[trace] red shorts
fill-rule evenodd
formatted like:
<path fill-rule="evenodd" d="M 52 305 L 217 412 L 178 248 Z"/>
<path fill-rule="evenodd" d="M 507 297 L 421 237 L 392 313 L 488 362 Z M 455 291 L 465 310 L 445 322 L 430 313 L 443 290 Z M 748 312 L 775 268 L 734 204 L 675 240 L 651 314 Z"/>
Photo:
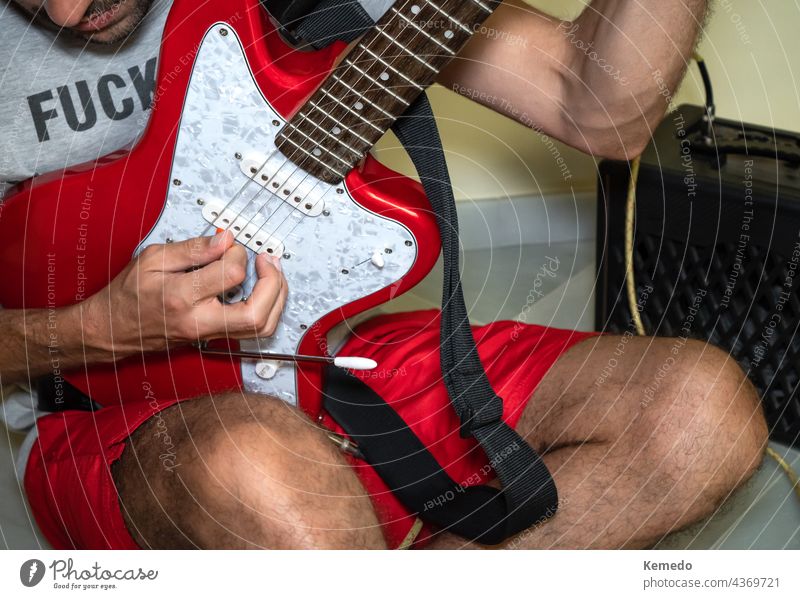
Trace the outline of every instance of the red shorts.
<path fill-rule="evenodd" d="M 55 549 L 132 549 L 137 547 L 125 526 L 110 471 L 111 465 L 120 457 L 130 434 L 150 417 L 173 404 L 137 401 L 127 405 L 106 407 L 96 412 L 67 412 L 49 415 L 37 420 L 39 433 L 28 460 L 24 483 L 29 503 L 42 533 Z M 438 310 L 379 316 L 358 327 L 339 353 L 375 358 L 380 368 L 360 374 L 364 381 L 390 403 L 455 481 L 469 485 L 482 483 L 492 474 L 486 465 L 486 456 L 474 440 L 459 437 L 459 423 L 440 378 Z M 535 388 L 555 361 L 569 348 L 596 333 L 583 333 L 506 321 L 473 328 L 481 358 L 493 387 L 504 400 L 504 421 L 515 426 Z M 416 518 L 402 506 L 369 466 L 354 463 L 357 473 L 373 501 L 389 547 L 398 547 L 413 528 Z M 341 430 L 330 419 L 325 423 L 334 430 Z"/>

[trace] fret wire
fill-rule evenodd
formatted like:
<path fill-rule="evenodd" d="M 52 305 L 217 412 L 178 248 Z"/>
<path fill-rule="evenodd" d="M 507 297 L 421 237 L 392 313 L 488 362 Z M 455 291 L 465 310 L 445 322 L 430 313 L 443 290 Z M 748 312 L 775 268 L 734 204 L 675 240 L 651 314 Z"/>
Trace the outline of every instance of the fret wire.
<path fill-rule="evenodd" d="M 337 175 L 343 178 L 346 176 L 344 175 L 306 149 L 290 138 L 284 137 L 285 140 L 289 143 L 312 159 L 321 164 L 327 168 L 333 171 Z M 351 168 L 353 165 L 346 162 L 342 163 Z"/>
<path fill-rule="evenodd" d="M 419 85 L 403 73 L 397 69 L 390 63 L 386 61 L 372 51 L 367 47 L 360 43 L 359 42 L 359 47 L 364 51 L 365 51 L 382 64 L 405 80 L 414 87 L 423 92 L 425 88 Z"/>
<path fill-rule="evenodd" d="M 474 31 L 471 30 L 457 19 L 453 17 L 442 8 L 435 3 L 430 0 L 424 0 L 427 4 L 431 6 L 438 12 L 443 15 L 453 23 L 457 25 L 461 29 L 468 34 L 472 35 Z"/>
<path fill-rule="evenodd" d="M 485 4 L 480 0 L 472 0 L 473 2 L 479 6 L 485 11 L 491 14 L 492 13 L 494 9 L 491 8 Z"/>
<path fill-rule="evenodd" d="M 359 158 L 363 158 L 363 153 L 359 150 L 355 148 L 321 126 L 306 115 L 301 113 L 301 116 L 316 129 L 322 133 L 327 137 L 335 141 L 355 154 L 359 156 Z M 291 125 L 294 129 L 298 126 L 287 122 L 287 125 Z M 366 139 L 365 142 L 369 143 Z"/>
<path fill-rule="evenodd" d="M 410 19 L 401 13 L 396 8 L 392 7 L 391 10 L 411 26 L 436 44 L 442 48 L 451 55 L 455 55 L 455 52 L 443 43 L 441 42 L 418 25 L 411 19 Z"/>
<path fill-rule="evenodd" d="M 387 87 L 382 83 L 368 74 L 349 59 L 344 59 L 348 64 L 362 75 L 368 79 L 377 86 L 391 95 L 396 99 L 408 107 L 410 103 Z M 335 73 L 333 77 L 340 79 Z M 364 90 L 366 92 L 371 90 Z"/>
<path fill-rule="evenodd" d="M 308 101 L 312 106 L 312 108 L 320 112 L 335 122 L 339 127 L 344 129 L 365 143 L 372 144 L 373 142 L 362 136 L 339 120 L 328 112 L 317 105 L 312 101 Z M 300 116 L 313 122 L 313 120 L 307 115 L 302 112 L 299 112 Z"/>
<path fill-rule="evenodd" d="M 408 55 L 415 59 L 429 69 L 438 75 L 439 70 L 434 67 L 413 52 L 404 45 L 396 40 L 391 36 L 385 32 L 383 30 L 381 27 L 376 27 L 375 31 L 387 38 L 393 43 L 404 50 Z"/>
<path fill-rule="evenodd" d="M 349 164 L 351 161 L 338 155 L 338 154 L 331 150 L 326 148 L 320 144 L 318 140 L 316 140 L 298 128 L 298 126 L 291 123 L 286 123 L 301 135 L 316 145 L 321 150 L 331 155 L 342 163 Z M 363 157 L 360 152 L 354 151 L 360 160 Z M 282 132 L 280 134 L 283 138 L 287 138 L 287 134 Z M 333 139 L 338 142 L 335 137 Z"/>
<path fill-rule="evenodd" d="M 338 104 L 344 108 L 350 113 L 355 115 L 359 118 L 365 123 L 374 129 L 382 134 L 386 132 L 382 130 L 382 129 L 373 124 L 370 120 L 366 119 L 363 115 L 352 109 L 345 104 L 339 99 L 334 96 L 328 91 L 323 88 L 320 88 L 320 92 L 334 100 Z M 315 103 L 314 105 L 316 108 L 317 106 Z"/>
<path fill-rule="evenodd" d="M 355 94 L 364 101 L 367 102 L 390 119 L 395 119 L 396 117 L 368 98 L 361 93 L 357 91 L 351 86 L 345 82 L 340 78 L 336 75 L 333 75 L 333 79 L 338 83 L 342 85 L 349 90 Z"/>

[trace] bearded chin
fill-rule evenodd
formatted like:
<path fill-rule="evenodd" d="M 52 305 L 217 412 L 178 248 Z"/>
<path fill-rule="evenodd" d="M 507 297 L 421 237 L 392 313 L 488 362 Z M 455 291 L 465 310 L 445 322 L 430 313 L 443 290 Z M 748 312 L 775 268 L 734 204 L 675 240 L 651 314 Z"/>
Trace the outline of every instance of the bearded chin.
<path fill-rule="evenodd" d="M 70 29 L 60 29 L 65 32 L 97 45 L 114 45 L 125 39 L 132 34 L 139 25 L 151 7 L 153 0 L 127 0 L 132 6 L 131 11 L 123 21 L 113 25 L 109 30 L 98 33 L 77 31 Z M 126 0 L 94 0 L 85 11 L 85 16 L 97 15 L 112 9 Z M 43 9 L 38 9 L 36 16 L 39 20 L 47 22 L 52 29 L 54 24 L 49 19 Z M 109 34 L 113 34 L 108 37 L 101 37 Z"/>
<path fill-rule="evenodd" d="M 103 45 L 111 45 L 119 42 L 127 38 L 134 32 L 146 15 L 154 0 L 128 0 L 126 1 L 133 4 L 130 14 L 120 23 L 113 27 L 113 36 L 107 39 L 99 39 L 89 38 L 92 42 Z M 90 5 L 86 14 L 88 15 L 101 13 L 111 9 L 116 5 L 120 3 L 119 0 L 97 0 Z"/>

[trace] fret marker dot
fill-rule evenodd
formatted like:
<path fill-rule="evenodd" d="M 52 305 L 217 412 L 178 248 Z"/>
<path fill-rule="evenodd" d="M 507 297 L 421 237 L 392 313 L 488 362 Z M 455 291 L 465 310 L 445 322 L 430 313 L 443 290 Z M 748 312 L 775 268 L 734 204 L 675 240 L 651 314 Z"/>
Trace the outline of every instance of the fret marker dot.
<path fill-rule="evenodd" d="M 380 78 L 382 81 L 386 81 L 389 79 L 389 75 L 387 72 L 383 72 L 382 74 L 381 72 Z"/>
<path fill-rule="evenodd" d="M 356 102 L 354 106 L 355 109 L 360 111 L 361 110 L 364 108 L 364 104 L 361 102 Z"/>
<path fill-rule="evenodd" d="M 411 8 L 411 12 L 416 15 L 420 13 L 421 9 L 418 5 L 413 5 Z"/>
<path fill-rule="evenodd" d="M 337 127 L 332 128 L 332 132 L 334 135 L 338 135 L 342 132 L 341 128 Z"/>
<path fill-rule="evenodd" d="M 320 148 L 315 148 L 313 151 L 313 155 L 317 157 L 318 157 L 322 154 L 322 150 L 318 149 Z"/>
<path fill-rule="evenodd" d="M 446 30 L 444 33 L 444 37 L 447 39 L 452 39 L 454 36 L 454 32 L 450 30 Z"/>

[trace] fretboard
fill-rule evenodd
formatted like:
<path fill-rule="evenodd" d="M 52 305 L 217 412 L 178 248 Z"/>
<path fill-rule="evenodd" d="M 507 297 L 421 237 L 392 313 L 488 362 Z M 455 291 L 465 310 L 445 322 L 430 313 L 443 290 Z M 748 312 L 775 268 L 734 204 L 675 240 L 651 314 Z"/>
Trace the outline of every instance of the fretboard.
<path fill-rule="evenodd" d="M 357 164 L 419 95 L 433 83 L 439 72 L 465 44 L 477 28 L 497 7 L 500 0 L 399 0 L 391 7 L 380 21 L 365 35 L 277 136 L 276 145 L 285 156 L 305 171 L 326 182 L 336 185 Z"/>

